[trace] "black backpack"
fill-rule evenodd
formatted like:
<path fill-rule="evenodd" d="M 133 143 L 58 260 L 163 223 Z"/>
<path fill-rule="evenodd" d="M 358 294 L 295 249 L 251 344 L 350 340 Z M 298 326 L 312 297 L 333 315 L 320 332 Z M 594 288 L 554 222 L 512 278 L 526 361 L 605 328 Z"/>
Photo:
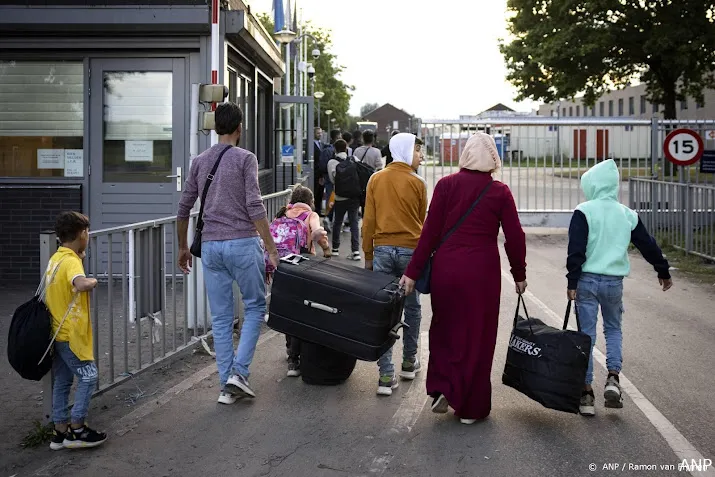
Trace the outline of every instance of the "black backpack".
<path fill-rule="evenodd" d="M 338 163 L 336 167 L 335 180 L 335 195 L 341 197 L 351 199 L 356 199 L 361 197 L 361 190 L 360 177 L 358 171 L 358 165 L 352 156 L 346 159 L 338 159 Z"/>
<path fill-rule="evenodd" d="M 14 313 L 9 327 L 7 351 L 9 364 L 25 379 L 39 381 L 49 372 L 52 366 L 52 359 L 50 351 L 55 337 L 52 336 L 52 316 L 44 302 L 45 290 L 45 276 L 34 297 L 17 308 Z M 74 299 L 62 320 L 63 323 L 73 305 Z M 58 264 L 55 269 L 50 282 L 54 279 L 60 264 Z"/>

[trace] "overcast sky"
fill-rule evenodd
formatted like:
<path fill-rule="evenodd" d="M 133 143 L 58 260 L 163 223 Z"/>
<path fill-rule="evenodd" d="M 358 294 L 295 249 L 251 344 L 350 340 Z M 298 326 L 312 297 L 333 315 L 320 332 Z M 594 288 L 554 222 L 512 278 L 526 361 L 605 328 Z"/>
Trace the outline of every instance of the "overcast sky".
<path fill-rule="evenodd" d="M 387 102 L 423 118 L 456 118 L 460 115 L 476 114 L 500 102 L 518 110 L 529 111 L 536 102 L 515 103 L 515 89 L 507 82 L 504 61 L 498 49 L 498 39 L 506 36 L 506 0 L 355 0 L 298 0 L 298 8 L 303 10 L 303 19 L 332 30 L 333 42 L 332 50 L 346 70 L 343 74 L 343 81 L 356 87 L 351 102 L 350 113 L 357 115 L 362 105 L 369 102 L 382 104 Z M 253 12 L 271 12 L 272 0 L 247 0 Z"/>

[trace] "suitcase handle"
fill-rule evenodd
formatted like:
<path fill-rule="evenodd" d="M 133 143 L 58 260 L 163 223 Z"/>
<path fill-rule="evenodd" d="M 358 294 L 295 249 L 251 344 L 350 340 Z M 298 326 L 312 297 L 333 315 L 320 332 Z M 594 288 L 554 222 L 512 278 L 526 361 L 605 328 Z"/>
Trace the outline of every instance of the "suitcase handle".
<path fill-rule="evenodd" d="M 390 331 L 389 333 L 390 337 L 397 339 L 400 339 L 398 332 L 401 328 L 410 328 L 410 326 L 403 321 L 401 321 L 393 327 Z"/>
<path fill-rule="evenodd" d="M 297 265 L 304 261 L 306 261 L 310 260 L 310 259 L 301 255 L 293 254 L 289 254 L 285 256 L 280 258 L 280 262 L 289 263 L 295 265 Z"/>
<path fill-rule="evenodd" d="M 304 300 L 304 305 L 314 309 L 319 309 L 317 310 L 325 311 L 329 313 L 336 314 L 340 313 L 340 310 L 336 308 L 326 305 L 319 303 L 313 302 L 308 300 Z"/>

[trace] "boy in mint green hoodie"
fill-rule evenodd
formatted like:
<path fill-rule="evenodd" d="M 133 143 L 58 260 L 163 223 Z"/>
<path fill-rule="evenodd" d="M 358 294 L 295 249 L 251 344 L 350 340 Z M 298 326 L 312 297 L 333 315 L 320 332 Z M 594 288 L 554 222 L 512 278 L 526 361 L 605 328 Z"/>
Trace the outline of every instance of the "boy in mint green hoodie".
<path fill-rule="evenodd" d="M 598 310 L 600 305 L 606 342 L 608 375 L 604 392 L 605 406 L 611 408 L 623 408 L 619 375 L 622 365 L 622 349 L 623 279 L 630 271 L 628 248 L 631 242 L 657 272 L 660 285 L 665 292 L 672 287 L 669 265 L 658 245 L 638 217 L 637 213 L 620 203 L 618 197 L 620 177 L 614 160 L 606 160 L 589 169 L 581 178 L 581 186 L 587 200 L 575 209 L 570 225 L 567 262 L 568 298 L 576 301 L 581 329 L 591 337 L 591 352 L 585 384 L 580 403 L 580 413 L 585 416 L 595 416 L 594 395 L 592 387 L 593 377 L 593 362 L 592 351 L 595 344 Z"/>

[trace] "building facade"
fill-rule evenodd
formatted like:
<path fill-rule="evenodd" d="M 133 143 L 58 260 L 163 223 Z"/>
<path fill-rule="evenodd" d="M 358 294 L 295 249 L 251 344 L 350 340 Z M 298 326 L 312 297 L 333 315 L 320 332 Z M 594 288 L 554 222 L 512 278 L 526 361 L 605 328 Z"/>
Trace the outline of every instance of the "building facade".
<path fill-rule="evenodd" d="M 389 140 L 390 135 L 393 130 L 398 130 L 401 132 L 406 132 L 417 133 L 419 120 L 412 115 L 388 103 L 387 103 L 365 115 L 363 119 L 367 121 L 372 121 L 377 123 L 377 129 L 376 133 L 377 139 L 380 144 L 386 144 Z"/>
<path fill-rule="evenodd" d="M 538 111 L 539 116 L 568 118 L 573 117 L 599 117 L 645 119 L 650 119 L 654 117 L 663 117 L 663 106 L 650 103 L 647 98 L 645 85 L 641 84 L 606 93 L 600 98 L 593 107 L 585 105 L 582 98 L 578 98 L 541 105 Z M 703 103 L 699 103 L 692 98 L 688 98 L 676 104 L 677 119 L 690 120 L 715 119 L 715 90 L 705 90 Z"/>
<path fill-rule="evenodd" d="M 153 0 L 140 5 L 130 0 L 79 1 L 65 0 L 52 3 L 38 0 L 15 1 L 16 5 L 0 6 L 0 202 L 0 247 L 7 252 L 0 269 L 3 280 L 36 281 L 39 273 L 38 233 L 52 227 L 56 213 L 70 208 L 90 215 L 93 230 L 174 215 L 190 163 L 191 83 L 211 83 L 211 2 L 200 0 Z M 274 80 L 285 72 L 279 48 L 241 0 L 221 1 L 218 82 L 229 86 L 229 100 L 239 103 L 244 111 L 243 133 L 240 145 L 255 152 L 259 161 L 259 177 L 263 193 L 273 192 L 275 164 L 274 125 Z M 198 152 L 210 147 L 210 135 L 198 132 Z"/>

